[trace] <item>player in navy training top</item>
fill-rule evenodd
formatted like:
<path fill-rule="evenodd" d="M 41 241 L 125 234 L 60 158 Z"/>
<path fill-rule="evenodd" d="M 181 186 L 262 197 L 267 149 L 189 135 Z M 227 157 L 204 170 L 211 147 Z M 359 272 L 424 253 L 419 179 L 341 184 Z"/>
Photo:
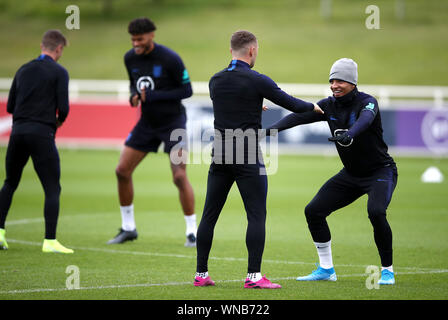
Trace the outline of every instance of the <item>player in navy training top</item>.
<path fill-rule="evenodd" d="M 194 284 L 198 286 L 214 285 L 208 274 L 208 259 L 211 248 L 214 230 L 217 220 L 226 201 L 227 195 L 235 181 L 243 200 L 247 215 L 248 222 L 246 236 L 246 244 L 248 252 L 248 273 L 244 288 L 281 288 L 280 285 L 272 283 L 266 278 L 261 276 L 261 263 L 265 240 L 266 203 L 267 191 L 267 179 L 261 154 L 258 144 L 259 137 L 258 132 L 261 126 L 262 103 L 265 98 L 289 110 L 296 112 L 314 111 L 322 112 L 318 106 L 295 98 L 285 93 L 270 78 L 250 69 L 254 66 L 258 51 L 258 43 L 256 37 L 248 31 L 237 31 L 232 35 L 231 44 L 231 53 L 233 59 L 228 67 L 214 75 L 209 82 L 210 94 L 213 103 L 215 136 L 214 140 L 212 162 L 209 171 L 207 185 L 207 191 L 203 214 L 198 228 L 197 241 L 197 266 Z"/>
<path fill-rule="evenodd" d="M 309 229 L 316 246 L 320 260 L 320 267 L 308 276 L 298 278 L 297 280 L 336 280 L 331 253 L 331 236 L 326 217 L 335 211 L 353 202 L 364 194 L 368 195 L 367 209 L 369 218 L 373 227 L 374 238 L 380 257 L 382 268 L 382 277 L 378 284 L 393 284 L 395 280 L 392 265 L 392 232 L 386 217 L 386 210 L 389 204 L 397 182 L 397 169 L 394 160 L 388 153 L 388 148 L 383 139 L 383 132 L 380 113 L 376 98 L 357 90 L 357 65 L 353 60 L 344 58 L 335 62 L 331 70 L 329 79 L 333 96 L 321 100 L 317 103 L 326 114 L 318 115 L 313 113 L 291 114 L 272 125 L 268 129 L 284 130 L 299 125 L 321 121 L 327 121 L 333 136 L 328 139 L 335 142 L 337 150 L 344 167 L 341 171 L 324 184 L 317 194 L 305 208 L 305 213 Z"/>
<path fill-rule="evenodd" d="M 133 48 L 125 54 L 124 59 L 130 82 L 130 105 L 136 108 L 141 102 L 141 115 L 140 119 L 126 140 L 116 171 L 121 214 L 122 218 L 122 225 L 117 236 L 107 243 L 112 244 L 121 243 L 138 238 L 134 217 L 132 174 L 138 165 L 149 152 L 156 152 L 163 141 L 164 151 L 170 155 L 170 162 L 173 180 L 179 191 L 180 200 L 186 223 L 186 239 L 185 246 L 193 248 L 196 244 L 196 216 L 194 212 L 194 195 L 192 187 L 187 177 L 185 160 L 187 150 L 182 139 L 175 140 L 170 138 L 172 131 L 176 129 L 186 129 L 186 112 L 181 100 L 192 96 L 192 90 L 189 75 L 179 55 L 170 49 L 153 41 L 156 28 L 153 22 L 146 18 L 139 18 L 129 22 L 128 31 L 131 36 Z M 172 157 L 177 158 L 174 162 Z"/>
<path fill-rule="evenodd" d="M 63 124 L 69 112 L 68 89 L 69 75 L 65 68 L 56 62 L 61 57 L 67 41 L 59 30 L 49 30 L 44 34 L 41 45 L 41 56 L 23 65 L 16 73 L 9 94 L 7 105 L 7 111 L 13 115 L 13 125 L 6 156 L 6 178 L 0 193 L 0 249 L 8 249 L 4 235 L 5 222 L 12 200 L 15 191 L 19 184 L 23 169 L 30 157 L 43 187 L 45 195 L 44 215 L 45 221 L 45 237 L 42 250 L 46 252 L 73 253 L 73 250 L 65 248 L 56 239 L 56 233 L 59 211 L 60 191 L 60 161 L 55 142 L 56 129 Z"/>

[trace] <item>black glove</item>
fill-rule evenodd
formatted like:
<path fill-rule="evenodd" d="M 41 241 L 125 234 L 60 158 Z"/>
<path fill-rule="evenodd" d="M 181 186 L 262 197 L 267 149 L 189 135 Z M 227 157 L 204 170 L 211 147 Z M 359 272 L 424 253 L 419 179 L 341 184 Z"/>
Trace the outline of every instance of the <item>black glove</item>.
<path fill-rule="evenodd" d="M 329 137 L 328 140 L 334 142 L 339 142 L 341 145 L 346 146 L 350 145 L 352 141 L 352 137 L 346 132 L 342 133 L 333 137 Z"/>

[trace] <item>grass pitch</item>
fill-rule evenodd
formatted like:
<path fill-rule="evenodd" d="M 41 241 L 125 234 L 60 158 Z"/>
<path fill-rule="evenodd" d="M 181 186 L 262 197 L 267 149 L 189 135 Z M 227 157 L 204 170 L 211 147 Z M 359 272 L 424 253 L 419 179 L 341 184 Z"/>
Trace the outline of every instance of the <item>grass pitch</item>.
<path fill-rule="evenodd" d="M 236 187 L 232 189 L 216 228 L 208 271 L 216 282 L 216 287 L 193 288 L 196 249 L 183 247 L 185 226 L 181 211 L 176 187 L 172 184 L 167 155 L 161 154 L 150 154 L 137 169 L 134 176 L 136 221 L 139 237 L 137 241 L 114 246 L 106 245 L 106 241 L 115 235 L 121 223 L 114 172 L 120 151 L 67 150 L 61 148 L 62 185 L 61 208 L 57 237 L 61 243 L 76 250 L 73 255 L 43 254 L 41 248 L 44 232 L 43 211 L 43 192 L 30 161 L 24 171 L 21 183 L 15 195 L 6 226 L 9 251 L 0 251 L 0 300 L 15 299 L 80 299 L 219 300 L 223 299 L 250 300 L 354 299 L 437 299 L 444 300 L 448 298 L 448 214 L 447 181 L 440 184 L 424 184 L 419 181 L 422 173 L 429 165 L 437 165 L 446 176 L 448 172 L 448 160 L 396 158 L 399 171 L 398 185 L 387 214 L 394 234 L 394 268 L 396 272 L 396 285 L 370 290 L 366 288 L 366 265 L 380 265 L 366 209 L 366 197 L 332 214 L 328 219 L 332 234 L 334 263 L 338 278 L 338 282 L 297 282 L 294 277 L 307 274 L 313 270 L 317 255 L 306 225 L 303 209 L 324 182 L 342 167 L 337 157 L 309 156 L 280 156 L 278 173 L 269 177 L 267 233 L 262 272 L 283 286 L 281 290 L 243 290 L 247 264 L 245 241 L 246 220 L 242 202 Z M 206 191 L 207 165 L 189 165 L 188 173 L 196 194 L 196 212 L 200 220 Z M 80 290 L 67 290 L 66 283 L 72 272 L 66 273 L 67 267 L 73 265 L 79 268 Z M 5 178 L 4 161 L 6 148 L 0 147 L 0 180 Z"/>

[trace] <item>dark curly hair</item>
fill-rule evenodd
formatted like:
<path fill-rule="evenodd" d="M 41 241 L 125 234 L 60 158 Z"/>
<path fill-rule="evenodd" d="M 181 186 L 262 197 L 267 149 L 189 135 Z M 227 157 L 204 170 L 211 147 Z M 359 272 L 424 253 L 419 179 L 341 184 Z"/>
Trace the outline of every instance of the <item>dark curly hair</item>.
<path fill-rule="evenodd" d="M 154 23 L 149 19 L 145 17 L 141 18 L 138 18 L 131 21 L 128 26 L 128 30 L 129 34 L 133 35 L 137 35 L 146 33 L 151 32 L 156 30 L 156 27 Z"/>

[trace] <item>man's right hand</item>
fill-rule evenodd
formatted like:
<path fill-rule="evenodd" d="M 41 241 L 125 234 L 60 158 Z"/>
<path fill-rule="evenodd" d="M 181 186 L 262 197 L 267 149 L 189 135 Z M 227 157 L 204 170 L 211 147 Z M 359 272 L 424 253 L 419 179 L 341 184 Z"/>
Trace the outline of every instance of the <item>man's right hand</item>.
<path fill-rule="evenodd" d="M 314 103 L 314 107 L 313 111 L 320 114 L 324 114 L 324 112 L 319 106 L 317 103 Z"/>
<path fill-rule="evenodd" d="M 131 104 L 133 107 L 137 107 L 138 106 L 140 101 L 139 101 L 140 99 L 142 103 L 146 101 L 146 88 L 142 83 L 140 90 L 141 91 L 140 95 L 136 94 L 131 98 Z"/>
<path fill-rule="evenodd" d="M 138 94 L 135 94 L 135 95 L 131 97 L 131 106 L 136 107 L 138 106 L 139 102 L 139 98 Z"/>

